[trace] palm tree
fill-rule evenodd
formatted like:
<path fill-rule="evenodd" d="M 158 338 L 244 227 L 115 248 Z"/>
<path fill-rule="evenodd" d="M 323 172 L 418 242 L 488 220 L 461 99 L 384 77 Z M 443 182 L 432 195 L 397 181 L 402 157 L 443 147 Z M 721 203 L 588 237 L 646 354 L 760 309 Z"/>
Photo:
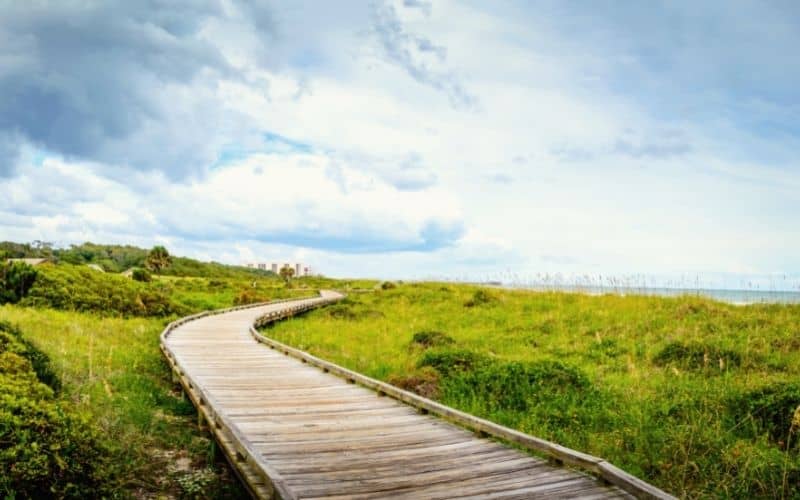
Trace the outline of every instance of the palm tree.
<path fill-rule="evenodd" d="M 280 269 L 279 274 L 284 280 L 287 284 L 289 283 L 291 279 L 294 275 L 295 271 L 293 268 L 288 265 L 285 265 Z"/>
<path fill-rule="evenodd" d="M 154 246 L 149 253 L 145 261 L 145 266 L 149 269 L 159 274 L 164 269 L 170 266 L 172 262 L 172 259 L 165 247 L 161 246 Z"/>

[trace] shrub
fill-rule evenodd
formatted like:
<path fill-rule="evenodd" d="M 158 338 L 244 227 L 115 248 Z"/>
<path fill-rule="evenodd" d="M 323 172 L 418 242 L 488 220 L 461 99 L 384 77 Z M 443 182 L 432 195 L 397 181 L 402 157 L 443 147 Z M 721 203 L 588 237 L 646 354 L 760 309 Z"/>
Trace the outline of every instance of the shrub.
<path fill-rule="evenodd" d="M 55 391 L 59 391 L 61 387 L 61 382 L 53 369 L 47 356 L 26 339 L 22 337 L 20 330 L 11 324 L 5 321 L 0 321 L 0 350 L 7 350 L 26 358 L 30 363 L 39 380 Z"/>
<path fill-rule="evenodd" d="M 257 303 L 260 301 L 258 296 L 256 292 L 249 288 L 245 288 L 240 291 L 234 298 L 233 303 L 234 306 L 252 304 Z"/>
<path fill-rule="evenodd" d="M 380 284 L 382 290 L 387 290 L 394 289 L 396 288 L 396 284 L 390 281 L 385 281 Z"/>
<path fill-rule="evenodd" d="M 343 320 L 354 321 L 364 319 L 376 319 L 385 317 L 384 313 L 378 310 L 372 309 L 365 309 L 362 307 L 358 308 L 354 303 L 346 299 L 343 301 L 326 309 L 326 313 L 329 317 Z"/>
<path fill-rule="evenodd" d="M 38 273 L 33 267 L 22 262 L 6 262 L 0 266 L 0 304 L 9 303 L 17 303 L 26 296 L 36 280 Z"/>
<path fill-rule="evenodd" d="M 405 390 L 413 392 L 425 398 L 434 399 L 438 398 L 440 394 L 440 380 L 438 372 L 434 369 L 430 367 L 425 367 L 408 375 L 393 375 L 388 378 L 387 382 L 390 384 Z"/>
<path fill-rule="evenodd" d="M 418 363 L 418 368 L 427 367 L 431 367 L 437 370 L 441 374 L 446 377 L 453 375 L 459 372 L 471 371 L 490 362 L 487 356 L 470 351 L 461 349 L 447 349 L 449 350 L 428 351 L 423 354 Z"/>
<path fill-rule="evenodd" d="M 720 349 L 714 346 L 697 343 L 690 343 L 670 342 L 653 359 L 654 363 L 660 366 L 678 366 L 689 370 L 716 369 L 721 370 L 734 367 L 738 367 L 741 363 L 741 355 L 735 351 Z"/>
<path fill-rule="evenodd" d="M 182 491 L 184 498 L 207 498 L 208 493 L 215 485 L 217 479 L 212 469 L 207 468 L 199 470 L 187 472 L 178 477 L 176 480 Z"/>
<path fill-rule="evenodd" d="M 30 348 L 19 340 L 16 331 L 12 334 L 5 331 L 0 334 L 0 437 L 0 471 L 0 491 L 7 498 L 96 498 L 106 494 L 110 478 L 109 451 L 87 419 L 67 406 L 56 401 L 52 390 L 39 379 L 31 362 L 23 354 Z"/>
<path fill-rule="evenodd" d="M 212 279 L 208 280 L 207 285 L 209 289 L 223 289 L 227 287 L 229 283 L 225 281 L 220 279 Z"/>
<path fill-rule="evenodd" d="M 766 433 L 771 440 L 783 448 L 799 447 L 800 441 L 800 422 L 795 422 L 795 418 L 800 419 L 798 412 L 800 408 L 800 383 L 775 383 L 753 390 L 731 399 L 729 403 L 729 410 L 736 420 L 742 424 L 752 420 L 752 425 L 741 425 L 736 428 L 742 429 L 746 434 L 749 429 L 755 435 Z"/>
<path fill-rule="evenodd" d="M 464 303 L 464 306 L 469 308 L 479 306 L 490 304 L 497 301 L 497 298 L 493 294 L 486 290 L 482 289 L 477 289 L 474 293 L 472 297 Z"/>
<path fill-rule="evenodd" d="M 251 287 L 240 289 L 240 292 L 234 297 L 233 304 L 236 305 L 243 305 L 254 304 L 274 300 L 275 297 L 271 295 L 259 292 L 258 290 Z"/>
<path fill-rule="evenodd" d="M 626 353 L 628 351 L 624 348 L 619 346 L 619 343 L 614 339 L 603 339 L 592 343 L 590 346 L 587 353 L 588 357 L 595 359 L 599 359 L 605 356 L 612 358 L 614 358 Z"/>
<path fill-rule="evenodd" d="M 586 376 L 577 368 L 554 361 L 541 361 L 539 362 L 498 362 L 485 364 L 473 371 L 461 374 L 463 385 L 472 387 L 482 400 L 494 403 L 500 408 L 522 411 L 526 411 L 533 402 L 569 399 L 570 395 L 576 396 L 591 388 L 591 384 Z"/>
<path fill-rule="evenodd" d="M 141 282 L 152 282 L 152 276 L 149 271 L 145 269 L 137 268 L 132 271 L 131 278 L 136 281 Z"/>
<path fill-rule="evenodd" d="M 449 345 L 454 343 L 454 339 L 442 332 L 436 331 L 422 331 L 414 334 L 412 340 L 412 344 L 415 344 L 424 348 L 428 348 L 436 346 L 440 346 Z"/>
<path fill-rule="evenodd" d="M 325 309 L 327 316 L 337 319 L 350 320 L 356 319 L 356 314 L 353 309 L 353 304 L 351 300 L 346 298 L 338 303 Z"/>
<path fill-rule="evenodd" d="M 185 313 L 185 309 L 172 301 L 166 293 L 167 289 L 159 283 L 147 284 L 133 281 L 118 275 L 109 273 L 99 273 L 82 266 L 59 265 L 49 267 L 40 271 L 36 280 L 28 295 L 21 303 L 25 305 L 77 311 L 88 311 L 106 314 L 128 316 L 163 316 Z"/>

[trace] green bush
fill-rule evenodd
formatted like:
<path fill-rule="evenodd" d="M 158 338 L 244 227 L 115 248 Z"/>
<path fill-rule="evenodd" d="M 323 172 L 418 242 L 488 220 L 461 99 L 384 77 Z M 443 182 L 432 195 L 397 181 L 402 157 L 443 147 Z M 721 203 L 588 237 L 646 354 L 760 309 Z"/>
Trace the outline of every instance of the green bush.
<path fill-rule="evenodd" d="M 440 377 L 438 372 L 430 367 L 425 367 L 405 375 L 391 375 L 387 380 L 388 383 L 404 390 L 410 391 L 429 399 L 435 399 L 439 397 L 440 393 Z"/>
<path fill-rule="evenodd" d="M 36 280 L 38 272 L 31 266 L 21 262 L 5 262 L 0 267 L 0 304 L 9 303 L 17 303 L 26 296 Z"/>
<path fill-rule="evenodd" d="M 325 314 L 329 317 L 340 320 L 355 321 L 366 319 L 373 319 L 385 317 L 384 313 L 378 310 L 366 308 L 360 305 L 357 305 L 348 299 L 345 299 L 339 303 L 325 309 Z"/>
<path fill-rule="evenodd" d="M 534 403 L 562 403 L 572 400 L 577 400 L 587 391 L 591 390 L 591 384 L 587 377 L 576 368 L 554 361 L 541 361 L 539 362 L 500 362 L 486 363 L 479 366 L 475 370 L 458 373 L 458 392 L 467 394 L 472 393 L 480 400 L 501 408 L 517 411 L 527 411 Z"/>
<path fill-rule="evenodd" d="M 234 306 L 252 304 L 269 301 L 272 297 L 260 295 L 258 291 L 251 288 L 244 288 L 234 297 L 233 304 Z"/>
<path fill-rule="evenodd" d="M 415 344 L 424 348 L 439 346 L 449 345 L 454 343 L 454 339 L 442 332 L 436 331 L 422 331 L 414 334 L 412 338 L 412 344 Z"/>
<path fill-rule="evenodd" d="M 136 281 L 141 282 L 152 282 L 152 276 L 149 271 L 145 269 L 137 268 L 132 271 L 131 278 Z"/>
<path fill-rule="evenodd" d="M 731 412 L 739 423 L 737 427 L 742 433 L 756 435 L 767 434 L 771 440 L 782 448 L 800 448 L 800 422 L 795 422 L 800 408 L 800 383 L 774 383 L 745 393 L 731 400 L 729 406 Z"/>
<path fill-rule="evenodd" d="M 111 478 L 110 471 L 109 451 L 88 420 L 67 406 L 55 400 L 53 390 L 39 380 L 31 362 L 25 356 L 29 349 L 15 334 L 4 331 L 0 333 L 0 444 L 0 494 L 7 498 L 96 498 L 107 494 Z"/>
<path fill-rule="evenodd" d="M 654 363 L 661 366 L 677 366 L 689 370 L 699 370 L 708 369 L 720 371 L 741 365 L 741 355 L 736 351 L 721 349 L 711 345 L 695 343 L 670 342 L 653 358 Z"/>
<path fill-rule="evenodd" d="M 385 281 L 380 284 L 382 290 L 388 290 L 396 288 L 396 284 L 390 281 Z"/>
<path fill-rule="evenodd" d="M 83 266 L 59 265 L 49 267 L 41 271 L 28 295 L 21 303 L 28 306 L 48 307 L 58 309 L 95 312 L 110 315 L 135 316 L 165 316 L 185 313 L 186 309 L 172 301 L 161 283 L 146 284 L 130 280 L 119 275 L 108 273 L 99 273 Z"/>
<path fill-rule="evenodd" d="M 59 391 L 61 387 L 61 382 L 53 369 L 47 356 L 30 342 L 22 337 L 20 330 L 8 322 L 0 320 L 0 350 L 4 350 L 12 352 L 25 358 L 31 363 L 33 369 L 39 380 L 55 391 Z"/>
<path fill-rule="evenodd" d="M 488 364 L 490 360 L 487 356 L 470 351 L 461 349 L 447 349 L 445 350 L 428 351 L 423 354 L 418 363 L 419 368 L 429 366 L 435 369 L 441 374 L 446 377 L 462 372 L 474 370 L 481 366 Z"/>
<path fill-rule="evenodd" d="M 87 242 L 79 245 L 72 245 L 68 248 L 54 248 L 50 245 L 40 246 L 9 242 L 0 242 L 0 255 L 4 254 L 11 258 L 42 257 L 54 258 L 57 262 L 78 265 L 94 263 L 101 265 L 106 271 L 118 273 L 131 268 L 144 267 L 149 250 L 128 245 L 106 245 Z M 234 278 L 250 278 L 275 276 L 271 271 L 222 264 L 214 262 L 203 262 L 183 257 L 172 257 L 172 264 L 160 273 L 165 275 L 180 276 Z"/>
<path fill-rule="evenodd" d="M 497 301 L 497 297 L 493 294 L 486 290 L 482 289 L 479 289 L 474 292 L 472 297 L 464 303 L 464 306 L 469 308 L 478 306 L 487 305 L 493 303 Z"/>

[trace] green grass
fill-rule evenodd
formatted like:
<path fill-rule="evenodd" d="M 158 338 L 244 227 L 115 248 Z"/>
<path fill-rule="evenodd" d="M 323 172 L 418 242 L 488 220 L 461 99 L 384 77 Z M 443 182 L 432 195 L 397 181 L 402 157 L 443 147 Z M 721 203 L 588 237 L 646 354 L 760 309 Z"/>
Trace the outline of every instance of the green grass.
<path fill-rule="evenodd" d="M 798 442 L 800 407 L 800 306 L 772 305 L 734 306 L 694 297 L 671 298 L 484 290 L 468 286 L 437 284 L 408 284 L 367 294 L 352 294 L 342 303 L 269 327 L 267 335 L 355 370 L 438 399 L 457 408 L 601 457 L 675 494 L 686 497 L 800 498 L 800 448 Z"/>
<path fill-rule="evenodd" d="M 331 283 L 322 278 L 300 278 L 288 285 L 271 273 L 176 257 L 164 274 L 142 283 L 111 272 L 100 272 L 83 265 L 87 262 L 100 263 L 108 270 L 120 270 L 143 259 L 147 252 L 134 247 L 87 245 L 52 252 L 62 261 L 38 266 L 30 289 L 18 294 L 13 282 L 0 298 L 17 304 L 0 306 L 0 319 L 21 335 L 11 347 L 0 341 L 0 407 L 0 463 L 12 464 L 13 474 L 0 474 L 0 495 L 11 497 L 41 496 L 48 491 L 56 496 L 87 497 L 107 496 L 136 497 L 164 494 L 192 498 L 242 497 L 244 493 L 221 462 L 207 433 L 197 428 L 195 410 L 171 379 L 171 374 L 159 348 L 159 334 L 170 320 L 199 311 L 312 294 L 317 283 Z M 64 451 L 45 454 L 24 453 L 35 441 Z M 17 254 L 35 250 L 24 245 L 10 244 Z M 57 395 L 40 381 L 60 387 Z M 31 359 L 25 362 L 15 351 L 23 352 Z M 37 466 L 40 457 L 53 457 Z"/>
<path fill-rule="evenodd" d="M 50 357 L 52 369 L 63 383 L 61 398 L 91 418 L 92 424 L 107 440 L 116 469 L 108 489 L 120 496 L 171 492 L 176 495 L 183 492 L 180 481 L 190 474 L 204 471 L 209 478 L 210 496 L 238 497 L 242 492 L 211 452 L 212 448 L 209 436 L 197 428 L 195 410 L 171 382 L 169 371 L 158 347 L 158 338 L 166 320 L 109 318 L 83 313 L 44 310 L 6 305 L 0 308 L 0 318 L 18 326 L 26 338 Z"/>
<path fill-rule="evenodd" d="M 202 486 L 213 496 L 236 496 L 243 493 L 214 456 L 209 436 L 197 428 L 195 411 L 173 383 L 158 346 L 158 335 L 169 320 L 192 312 L 285 297 L 300 296 L 325 287 L 352 290 L 346 301 L 269 328 L 268 335 L 343 365 L 495 421 L 604 458 L 676 494 L 687 497 L 797 498 L 800 490 L 800 411 L 800 306 L 765 305 L 737 307 L 697 298 L 624 297 L 494 290 L 447 284 L 398 284 L 394 287 L 369 280 L 340 281 L 314 277 L 294 279 L 290 288 L 273 276 L 247 274 L 221 267 L 221 277 L 202 267 L 200 276 L 158 276 L 148 284 L 78 266 L 61 264 L 42 267 L 32 291 L 19 305 L 0 306 L 0 319 L 18 325 L 25 338 L 49 357 L 49 367 L 63 385 L 54 402 L 88 417 L 93 431 L 106 436 L 114 465 L 108 486 L 116 496 L 144 496 L 164 493 L 191 497 Z"/>
<path fill-rule="evenodd" d="M 315 290 L 305 287 L 287 288 L 282 281 L 270 277 L 246 278 L 159 277 L 152 283 L 143 283 L 77 266 L 61 264 L 39 268 L 40 275 L 32 292 L 21 304 L 0 306 L 0 321 L 7 321 L 20 329 L 25 339 L 48 356 L 50 370 L 62 385 L 58 400 L 89 419 L 91 431 L 108 437 L 105 443 L 110 450 L 113 466 L 104 488 L 116 496 L 144 496 L 162 494 L 204 498 L 241 498 L 245 493 L 215 453 L 208 432 L 198 429 L 195 410 L 171 379 L 170 371 L 159 348 L 159 335 L 168 322 L 179 315 L 270 299 L 312 294 Z M 158 296 L 161 304 L 169 305 L 169 310 L 134 308 L 144 294 Z M 12 422 L 0 414 L 0 427 Z"/>
<path fill-rule="evenodd" d="M 167 276 L 156 278 L 164 287 L 168 288 L 171 299 L 187 309 L 196 311 L 216 309 L 282 298 L 305 296 L 314 293 L 315 289 L 306 287 L 287 288 L 283 282 L 276 278 L 267 277 L 243 279 L 217 278 L 179 278 Z"/>
<path fill-rule="evenodd" d="M 177 317 L 208 309 L 214 309 L 267 300 L 308 294 L 309 289 L 299 286 L 287 288 L 283 281 L 273 276 L 249 276 L 237 278 L 154 276 L 152 282 L 139 282 L 116 274 L 99 272 L 88 267 L 68 264 L 37 266 L 37 277 L 26 297 L 21 301 L 21 305 L 36 307 L 101 313 L 107 316 L 130 317 Z"/>

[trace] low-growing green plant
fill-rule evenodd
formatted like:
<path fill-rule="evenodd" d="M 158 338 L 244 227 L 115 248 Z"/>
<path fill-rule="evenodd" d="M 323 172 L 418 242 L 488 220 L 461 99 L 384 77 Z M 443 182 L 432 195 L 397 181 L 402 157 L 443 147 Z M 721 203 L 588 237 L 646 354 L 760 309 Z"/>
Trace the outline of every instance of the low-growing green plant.
<path fill-rule="evenodd" d="M 36 374 L 38 380 L 50 387 L 53 391 L 58 392 L 61 388 L 61 382 L 54 370 L 49 358 L 31 342 L 23 337 L 21 331 L 17 327 L 6 321 L 0 320 L 0 349 L 12 352 L 25 358 L 30 362 L 32 368 Z"/>
<path fill-rule="evenodd" d="M 33 267 L 22 262 L 15 262 L 9 261 L 0 264 L 0 304 L 11 303 L 16 303 L 25 298 L 36 280 L 38 273 Z"/>
<path fill-rule="evenodd" d="M 59 399 L 48 399 L 66 411 L 79 415 L 82 423 L 69 421 L 68 429 L 100 436 L 111 458 L 96 457 L 86 450 L 82 464 L 89 468 L 93 463 L 99 474 L 109 465 L 109 473 L 97 481 L 103 487 L 96 492 L 77 495 L 83 498 L 178 497 L 183 491 L 176 474 L 171 473 L 175 457 L 187 457 L 190 462 L 187 474 L 197 470 L 213 470 L 217 478 L 207 498 L 240 498 L 246 494 L 221 462 L 208 452 L 212 449 L 209 434 L 198 428 L 195 409 L 188 398 L 182 396 L 170 378 L 170 373 L 158 346 L 158 337 L 168 319 L 158 318 L 122 318 L 75 312 L 5 305 L 0 307 L 0 320 L 19 326 L 25 338 L 49 356 L 51 368 L 63 383 Z M 27 414 L 31 428 L 25 438 L 29 444 L 48 428 L 38 426 L 36 413 Z M 61 481 L 58 470 L 41 469 L 51 477 L 39 477 L 42 483 Z M 31 498 L 52 498 L 64 495 L 44 492 Z M 20 383 L 20 390 L 31 391 L 31 383 Z M 13 429 L 25 429 L 15 422 L 10 424 Z M 0 486 L 0 496 L 6 495 Z M 27 498 L 19 493 L 16 498 Z"/>
<path fill-rule="evenodd" d="M 515 361 L 509 362 L 491 360 L 454 370 L 449 368 L 445 373 L 444 387 L 450 398 L 472 400 L 471 404 L 494 408 L 523 412 L 527 411 L 534 406 L 545 403 L 561 407 L 577 404 L 591 395 L 592 385 L 587 377 L 577 368 L 554 361 L 522 362 Z"/>
<path fill-rule="evenodd" d="M 3 328 L 0 332 L 0 444 L 0 493 L 7 498 L 75 498 L 100 497 L 108 493 L 112 484 L 110 452 L 103 439 L 85 415 L 80 414 L 67 403 L 56 400 L 52 389 L 39 378 L 28 356 L 35 358 L 41 367 L 49 365 L 43 362 L 39 351 L 31 352 L 31 346 L 20 341 L 19 332 L 3 323 Z"/>
<path fill-rule="evenodd" d="M 454 343 L 454 339 L 443 332 L 435 331 L 422 331 L 414 334 L 412 338 L 412 344 L 418 346 L 425 348 L 428 348 L 438 346 L 446 346 Z"/>
<path fill-rule="evenodd" d="M 139 268 L 135 268 L 131 274 L 131 278 L 136 281 L 143 282 L 152 282 L 152 275 L 145 269 Z"/>
<path fill-rule="evenodd" d="M 711 369 L 715 371 L 719 371 L 739 366 L 741 362 L 741 356 L 738 352 L 696 342 L 689 343 L 675 342 L 670 342 L 659 351 L 654 358 L 655 363 L 662 366 L 671 365 L 691 370 Z"/>
<path fill-rule="evenodd" d="M 207 469 L 202 469 L 182 474 L 176 478 L 181 490 L 181 496 L 185 498 L 195 499 L 210 498 L 207 496 L 217 479 L 213 470 Z"/>
<path fill-rule="evenodd" d="M 473 307 L 485 305 L 493 303 L 497 301 L 497 297 L 495 295 L 484 289 L 477 289 L 473 294 L 471 298 L 464 303 L 464 307 Z"/>
<path fill-rule="evenodd" d="M 800 436 L 796 433 L 800 427 L 800 383 L 774 383 L 740 394 L 730 400 L 730 410 L 738 422 L 737 431 L 746 435 L 755 436 L 765 434 L 782 449 L 787 449 L 800 447 Z"/>
<path fill-rule="evenodd" d="M 423 367 L 406 375 L 392 374 L 387 380 L 388 383 L 405 390 L 413 392 L 421 396 L 431 399 L 437 399 L 440 395 L 440 375 L 436 370 L 430 367 Z"/>
<path fill-rule="evenodd" d="M 384 312 L 375 309 L 355 306 L 354 303 L 345 299 L 345 300 L 326 309 L 325 314 L 331 317 L 345 319 L 351 321 L 357 321 L 372 320 L 384 317 L 385 316 Z"/>
<path fill-rule="evenodd" d="M 418 361 L 418 367 L 430 367 L 436 370 L 444 376 L 448 377 L 458 372 L 466 372 L 475 370 L 490 363 L 490 359 L 486 356 L 469 350 L 461 349 L 443 349 L 445 350 L 426 351 Z"/>

